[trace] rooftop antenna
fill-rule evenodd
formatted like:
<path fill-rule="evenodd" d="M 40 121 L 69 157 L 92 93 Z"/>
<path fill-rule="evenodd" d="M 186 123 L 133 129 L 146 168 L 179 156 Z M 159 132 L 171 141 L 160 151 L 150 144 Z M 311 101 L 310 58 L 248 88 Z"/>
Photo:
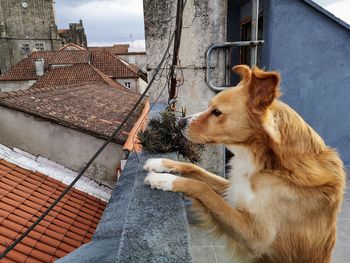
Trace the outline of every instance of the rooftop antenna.
<path fill-rule="evenodd" d="M 133 48 L 134 48 L 134 42 L 132 33 L 130 33 L 130 47 Z"/>

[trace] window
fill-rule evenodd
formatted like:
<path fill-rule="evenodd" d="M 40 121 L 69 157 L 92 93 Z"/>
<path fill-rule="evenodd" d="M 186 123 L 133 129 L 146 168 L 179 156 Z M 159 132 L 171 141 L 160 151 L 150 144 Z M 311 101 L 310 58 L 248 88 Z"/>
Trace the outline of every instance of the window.
<path fill-rule="evenodd" d="M 41 50 L 41 51 L 45 50 L 45 46 L 44 43 L 36 43 L 35 46 L 36 50 Z"/>
<path fill-rule="evenodd" d="M 25 54 L 29 54 L 30 52 L 30 48 L 29 44 L 25 43 L 27 44 L 21 44 L 21 49 L 20 53 L 23 55 Z"/>
<path fill-rule="evenodd" d="M 135 57 L 134 56 L 130 56 L 129 59 L 129 63 L 131 64 L 135 64 Z"/>
<path fill-rule="evenodd" d="M 129 89 L 130 89 L 131 83 L 129 82 L 124 82 L 124 86 L 128 88 Z"/>
<path fill-rule="evenodd" d="M 251 38 L 251 19 L 250 21 L 244 22 L 241 23 L 240 27 L 241 41 L 249 41 Z M 246 46 L 240 48 L 240 63 L 249 65 L 250 63 L 250 47 Z M 263 38 L 263 16 L 259 14 L 258 23 L 258 40 L 264 39 Z M 262 46 L 258 44 L 257 57 L 257 65 L 261 67 L 262 57 Z"/>

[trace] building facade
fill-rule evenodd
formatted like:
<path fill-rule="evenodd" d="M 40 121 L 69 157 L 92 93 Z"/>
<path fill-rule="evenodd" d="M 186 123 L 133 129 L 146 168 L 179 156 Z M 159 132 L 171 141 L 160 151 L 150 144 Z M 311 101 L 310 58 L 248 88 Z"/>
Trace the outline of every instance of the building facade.
<path fill-rule="evenodd" d="M 62 39 L 62 43 L 65 44 L 73 43 L 81 47 L 86 48 L 87 48 L 87 39 L 83 25 L 83 21 L 79 19 L 79 23 L 69 23 L 69 29 L 59 29 L 58 31 L 59 35 Z"/>
<path fill-rule="evenodd" d="M 350 120 L 342 112 L 346 113 L 350 111 L 350 92 L 348 88 L 350 80 L 350 65 L 346 60 L 350 54 L 350 26 L 310 0 L 261 0 L 259 11 L 259 39 L 264 39 L 264 44 L 258 48 L 258 66 L 267 70 L 276 70 L 281 72 L 282 79 L 281 88 L 283 94 L 282 99 L 298 112 L 324 139 L 328 146 L 337 148 L 346 166 L 350 166 L 350 154 L 348 150 L 350 129 Z M 219 87 L 236 85 L 239 79 L 231 70 L 235 64 L 248 64 L 250 47 L 217 48 L 212 54 L 208 64 L 206 58 L 206 52 L 212 44 L 250 40 L 252 0 L 235 0 L 218 3 L 211 1 L 188 0 L 185 5 L 180 50 L 180 59 L 185 82 L 179 90 L 178 108 L 185 106 L 189 114 L 206 109 L 209 99 L 215 95 L 206 82 L 206 72 L 210 71 L 212 83 Z M 147 54 L 148 75 L 151 76 L 168 44 L 169 38 L 174 29 L 175 19 L 163 19 L 175 17 L 176 1 L 144 0 L 145 31 Z M 151 100 L 155 100 L 163 89 L 165 78 L 155 84 L 150 95 Z M 167 102 L 168 95 L 165 91 L 158 101 Z M 218 168 L 214 162 L 208 169 L 214 171 Z M 220 153 L 212 155 L 221 158 Z"/>
<path fill-rule="evenodd" d="M 207 108 L 209 100 L 217 94 L 208 88 L 205 81 L 206 66 L 205 51 L 212 44 L 219 41 L 222 42 L 226 41 L 226 23 L 227 5 L 226 1 L 212 1 L 188 0 L 186 2 L 183 14 L 183 23 L 181 41 L 179 55 L 181 62 L 181 70 L 184 81 L 183 85 L 178 89 L 178 96 L 177 109 L 185 107 L 188 115 L 202 111 Z M 149 78 L 152 78 L 154 71 L 161 59 L 169 43 L 169 40 L 175 26 L 175 19 L 167 19 L 176 17 L 176 1 L 168 0 L 164 1 L 154 0 L 143 0 L 144 11 L 145 31 L 147 62 L 147 74 Z M 203 156 L 200 165 L 211 172 L 222 175 L 224 174 L 224 148 L 221 146 L 208 146 L 206 152 Z M 151 102 L 167 103 L 168 99 L 168 92 L 164 88 L 167 74 L 163 74 L 153 85 L 153 89 L 149 92 Z M 224 81 L 223 70 L 217 70 L 216 78 L 219 82 Z M 215 64 L 219 69 L 219 57 L 215 56 Z M 171 67 L 168 62 L 163 68 L 168 69 Z"/>
<path fill-rule="evenodd" d="M 119 83 L 132 92 L 142 93 L 147 85 L 142 72 L 128 64 L 118 57 L 105 50 L 87 50 L 71 43 L 57 51 L 38 51 L 34 52 L 14 66 L 5 73 L 0 76 L 0 92 L 8 92 L 12 91 L 25 90 L 32 86 L 38 80 L 47 78 L 54 71 L 60 68 L 66 68 L 73 65 L 79 65 L 91 71 L 91 67 L 95 68 L 101 73 L 106 74 L 105 78 L 117 85 Z M 66 81 L 73 81 L 78 80 L 77 84 L 92 78 L 97 74 L 86 74 L 86 71 L 71 71 L 71 79 L 62 78 Z M 57 79 L 55 78 L 50 83 L 57 86 Z"/>
<path fill-rule="evenodd" d="M 0 74 L 4 73 L 11 67 L 19 62 L 33 51 L 38 50 L 56 50 L 62 46 L 62 41 L 59 37 L 55 20 L 54 3 L 52 0 L 38 0 L 34 1 L 20 0 L 0 0 Z"/>

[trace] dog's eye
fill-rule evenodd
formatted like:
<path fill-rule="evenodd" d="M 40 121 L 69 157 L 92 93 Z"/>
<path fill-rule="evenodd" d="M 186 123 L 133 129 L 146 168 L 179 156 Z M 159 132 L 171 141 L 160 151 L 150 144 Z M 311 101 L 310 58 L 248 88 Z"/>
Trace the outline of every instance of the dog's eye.
<path fill-rule="evenodd" d="M 212 110 L 211 114 L 216 115 L 214 116 L 219 116 L 223 113 L 217 109 L 213 109 L 215 110 Z"/>

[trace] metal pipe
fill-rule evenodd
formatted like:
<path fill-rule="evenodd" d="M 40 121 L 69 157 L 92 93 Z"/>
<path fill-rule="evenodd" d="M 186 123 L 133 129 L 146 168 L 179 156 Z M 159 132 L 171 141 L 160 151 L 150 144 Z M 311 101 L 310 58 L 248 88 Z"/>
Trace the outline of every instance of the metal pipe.
<path fill-rule="evenodd" d="M 206 54 L 206 66 L 207 64 L 206 73 L 206 82 L 210 89 L 217 92 L 221 91 L 227 88 L 229 88 L 225 86 L 223 87 L 218 87 L 216 86 L 211 82 L 210 73 L 212 67 L 210 65 L 210 58 L 211 52 L 215 49 L 219 48 L 234 47 L 246 46 L 257 47 L 257 45 L 263 44 L 264 42 L 263 40 L 260 40 L 256 41 L 247 41 L 229 42 L 217 43 L 212 45 L 207 49 Z"/>
<path fill-rule="evenodd" d="M 251 29 L 251 41 L 257 41 L 258 37 L 258 22 L 259 4 L 259 0 L 252 0 L 252 10 Z M 252 45 L 250 49 L 251 53 L 250 54 L 250 66 L 252 67 L 256 66 L 257 62 L 257 47 L 256 45 Z"/>

